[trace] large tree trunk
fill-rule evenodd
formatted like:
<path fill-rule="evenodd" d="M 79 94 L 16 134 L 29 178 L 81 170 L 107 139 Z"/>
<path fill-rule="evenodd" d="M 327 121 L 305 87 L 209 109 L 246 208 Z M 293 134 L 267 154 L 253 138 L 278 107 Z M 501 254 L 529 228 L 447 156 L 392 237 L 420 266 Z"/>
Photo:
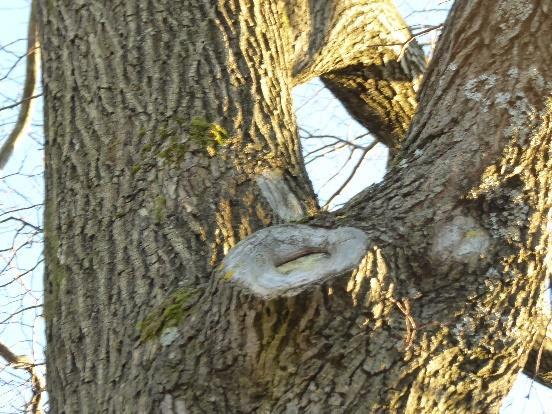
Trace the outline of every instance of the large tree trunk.
<path fill-rule="evenodd" d="M 416 106 L 414 90 L 423 66 L 417 45 L 400 46 L 409 36 L 391 1 L 260 1 L 238 0 L 90 2 L 41 1 L 46 130 L 46 296 L 48 392 L 53 413 L 372 412 L 452 413 L 496 411 L 531 349 L 542 312 L 538 305 L 547 271 L 550 219 L 549 171 L 550 115 L 552 10 L 542 0 L 462 1 L 454 6 L 421 91 L 419 110 L 405 136 Z M 336 213 L 320 212 L 302 161 L 290 94 L 293 85 L 319 75 L 357 118 L 395 151 L 393 167 L 382 183 L 365 191 Z"/>

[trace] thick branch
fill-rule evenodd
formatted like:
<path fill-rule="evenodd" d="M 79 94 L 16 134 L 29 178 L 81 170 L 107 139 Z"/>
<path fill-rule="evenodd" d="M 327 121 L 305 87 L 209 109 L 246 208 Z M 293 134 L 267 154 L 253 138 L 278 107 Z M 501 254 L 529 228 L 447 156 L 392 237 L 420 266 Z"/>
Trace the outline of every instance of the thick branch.
<path fill-rule="evenodd" d="M 296 83 L 301 83 L 313 77 L 320 76 L 330 72 L 361 64 L 365 66 L 382 65 L 392 62 L 399 62 L 402 68 L 401 78 L 415 79 L 421 74 L 425 66 L 425 60 L 423 52 L 415 42 L 411 42 L 412 36 L 404 20 L 391 0 L 367 0 L 357 1 L 349 0 L 338 2 L 321 2 L 309 0 L 290 1 L 287 18 L 290 22 L 294 40 L 294 56 L 293 74 Z M 303 13 L 292 13 L 300 8 Z"/>
<path fill-rule="evenodd" d="M 318 75 L 355 119 L 395 153 L 405 135 L 416 108 L 416 90 L 425 66 L 424 53 L 415 41 L 392 1 L 365 0 L 360 2 L 355 1 L 331 2 L 298 1 L 293 3 L 294 9 L 302 9 L 304 13 L 293 13 L 291 20 L 294 39 L 295 65 L 293 69 L 296 84 Z M 305 31 L 305 27 L 309 27 L 311 31 Z"/>
<path fill-rule="evenodd" d="M 396 154 L 409 127 L 417 105 L 416 96 L 411 79 L 399 80 L 402 69 L 396 61 L 383 66 L 354 66 L 325 74 L 321 78 L 325 85 L 344 106 L 352 117 L 374 135 L 381 142 L 390 149 L 392 158 Z M 400 76 L 392 77 L 393 72 Z"/>
<path fill-rule="evenodd" d="M 496 409 L 528 355 L 537 329 L 532 318 L 537 305 L 538 291 L 545 277 L 552 243 L 550 233 L 550 147 L 552 116 L 548 99 L 550 92 L 550 54 L 545 43 L 535 42 L 534 30 L 547 39 L 551 28 L 549 10 L 539 2 L 527 1 L 527 10 L 512 10 L 507 2 L 497 3 L 474 1 L 456 3 L 422 94 L 423 111 L 416 119 L 408 139 L 409 146 L 399 153 L 400 159 L 381 184 L 336 213 L 334 223 L 324 214 L 314 220 L 316 224 L 328 226 L 349 226 L 362 229 L 378 249 L 375 259 L 365 259 L 367 270 L 358 272 L 347 282 L 354 304 L 366 304 L 368 333 L 355 331 L 353 336 L 364 350 L 375 344 L 387 344 L 403 330 L 406 346 L 398 352 L 385 352 L 381 345 L 372 354 L 375 362 L 360 359 L 371 387 L 376 385 L 375 378 L 409 384 L 408 391 L 398 386 L 397 395 L 372 396 L 370 408 L 363 411 L 373 412 L 378 405 L 396 408 L 397 412 L 416 412 L 422 407 L 427 412 L 486 412 Z M 394 304 L 405 324 L 397 328 L 395 310 L 379 320 L 388 301 Z M 345 315 L 350 304 L 344 302 L 334 315 Z M 303 302 L 311 303 L 318 293 L 315 288 Z M 404 371 L 412 374 L 405 382 L 397 381 Z M 391 327 L 389 331 L 377 332 L 380 325 Z M 320 375 L 319 383 L 331 375 Z M 488 45 L 495 34 L 496 44 Z M 324 354 L 325 361 L 334 359 Z M 385 376 L 394 369 L 393 376 Z"/>

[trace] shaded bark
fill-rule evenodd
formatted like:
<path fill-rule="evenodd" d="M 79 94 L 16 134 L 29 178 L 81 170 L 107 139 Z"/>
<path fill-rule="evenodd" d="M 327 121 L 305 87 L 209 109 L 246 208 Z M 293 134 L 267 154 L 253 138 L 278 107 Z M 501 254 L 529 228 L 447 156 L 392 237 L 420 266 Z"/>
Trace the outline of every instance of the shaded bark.
<path fill-rule="evenodd" d="M 335 213 L 320 212 L 302 162 L 290 95 L 291 86 L 311 76 L 345 73 L 357 64 L 367 68 L 381 64 L 382 50 L 357 44 L 352 50 L 363 59 L 328 59 L 341 42 L 325 35 L 335 23 L 330 6 L 307 15 L 321 3 L 236 1 L 126 2 L 122 5 L 52 1 L 41 7 L 46 127 L 46 296 L 48 389 L 53 412 L 325 412 L 432 412 L 496 412 L 534 342 L 539 301 L 546 273 L 549 244 L 549 169 L 551 58 L 545 40 L 551 36 L 551 11 L 539 0 L 488 2 L 477 0 L 458 2 L 453 8 L 420 95 L 420 108 L 404 140 L 392 125 L 389 134 L 398 138 L 396 162 L 383 182 L 364 191 Z M 221 261 L 231 248 L 259 229 L 292 220 L 323 228 L 350 226 L 363 230 L 369 242 L 366 254 L 355 270 L 267 301 L 240 285 Z M 406 125 L 415 105 L 400 107 L 389 104 L 390 115 L 372 122 Z M 295 28 L 310 20 L 328 25 L 328 31 L 306 31 L 304 40 Z M 374 22 L 365 30 L 376 39 L 382 26 Z M 414 84 L 404 79 L 404 96 L 413 96 Z M 287 244 L 286 240 L 267 238 L 276 249 Z M 367 98 L 363 102 L 377 114 L 376 104 Z"/>

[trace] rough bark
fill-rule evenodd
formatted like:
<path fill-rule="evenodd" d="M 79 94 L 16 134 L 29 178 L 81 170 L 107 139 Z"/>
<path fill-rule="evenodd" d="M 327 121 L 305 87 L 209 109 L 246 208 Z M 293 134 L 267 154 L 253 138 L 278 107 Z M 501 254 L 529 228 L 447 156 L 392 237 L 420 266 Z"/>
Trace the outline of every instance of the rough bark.
<path fill-rule="evenodd" d="M 421 92 L 420 109 L 384 182 L 363 192 L 335 214 L 317 212 L 317 204 L 302 163 L 290 95 L 291 87 L 305 77 L 349 70 L 356 62 L 319 60 L 341 44 L 305 29 L 309 46 L 326 52 L 313 55 L 292 46 L 300 44 L 289 11 L 301 22 L 308 21 L 304 3 L 232 1 L 66 2 L 52 0 L 41 5 L 46 129 L 46 296 L 48 388 L 53 413 L 342 412 L 470 413 L 495 411 L 524 363 L 534 338 L 549 249 L 549 173 L 551 58 L 546 40 L 550 39 L 552 12 L 543 0 L 462 1 L 454 6 Z M 259 236 L 253 232 L 269 226 L 299 220 L 312 226 L 330 229 L 351 226 L 364 231 L 367 242 L 366 254 L 353 272 L 337 273 L 273 298 L 256 294 L 222 259 Z M 269 229 L 263 244 L 288 253 L 269 265 L 293 281 L 299 270 L 319 265 L 333 253 L 307 246 L 299 235 L 289 244 Z M 381 55 L 358 44 L 363 66 L 381 65 Z M 411 118 L 414 105 L 404 107 L 406 118 L 392 104 L 386 120 Z M 316 14 L 329 28 L 335 21 L 327 8 Z M 382 25 L 375 23 L 365 29 L 377 38 Z M 250 260 L 261 264 L 272 258 L 260 254 Z M 404 81 L 405 97 L 413 90 L 412 82 Z"/>
<path fill-rule="evenodd" d="M 201 395 L 201 387 L 210 387 L 199 350 L 209 348 L 205 338 L 196 338 L 197 344 L 176 360 L 173 352 L 148 337 L 159 334 L 151 324 L 151 316 L 172 301 L 194 304 L 210 284 L 212 270 L 231 246 L 257 229 L 282 221 L 282 208 L 274 212 L 257 183 L 259 177 L 268 177 L 270 194 L 284 193 L 294 218 L 314 213 L 317 204 L 302 163 L 291 100 L 285 40 L 278 26 L 278 10 L 269 2 L 147 2 L 135 1 L 117 5 L 94 2 L 49 2 L 42 4 L 42 16 L 46 138 L 46 254 L 47 258 L 45 312 L 47 320 L 48 383 L 52 412 L 158 412 L 160 402 L 174 390 Z M 176 387 L 181 373 L 202 370 L 203 374 L 186 375 L 189 387 Z M 206 324 L 198 318 L 186 329 L 190 333 Z M 179 323 L 182 314 L 172 315 L 167 325 Z M 193 397 L 188 404 L 192 410 L 197 402 Z"/>

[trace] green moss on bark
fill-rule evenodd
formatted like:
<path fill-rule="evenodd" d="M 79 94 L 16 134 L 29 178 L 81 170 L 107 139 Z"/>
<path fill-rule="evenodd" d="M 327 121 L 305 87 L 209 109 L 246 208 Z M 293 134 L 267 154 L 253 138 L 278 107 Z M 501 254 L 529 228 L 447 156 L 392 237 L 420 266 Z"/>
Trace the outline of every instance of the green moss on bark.
<path fill-rule="evenodd" d="M 167 328 L 177 326 L 189 312 L 194 298 L 198 290 L 186 288 L 182 288 L 177 290 L 173 293 L 157 307 L 141 322 L 138 325 L 141 340 L 148 340 L 159 337 L 162 331 Z"/>
<path fill-rule="evenodd" d="M 151 140 L 143 145 L 140 152 L 141 161 L 133 165 L 132 170 L 133 175 L 138 174 L 143 168 L 143 164 L 152 158 L 161 159 L 170 164 L 178 164 L 183 160 L 186 153 L 190 151 L 201 151 L 206 153 L 211 156 L 216 155 L 218 147 L 227 145 L 229 141 L 229 137 L 228 133 L 221 125 L 209 122 L 204 117 L 193 117 L 188 126 L 184 125 L 184 119 L 177 116 L 172 120 L 173 124 L 176 128 L 162 126 L 155 133 L 151 134 Z M 146 130 L 141 128 L 138 134 L 142 140 L 146 135 Z M 180 140 L 180 135 L 187 138 Z M 177 130 L 183 130 L 181 134 Z"/>
<path fill-rule="evenodd" d="M 153 209 L 154 217 L 154 222 L 157 224 L 161 223 L 164 219 L 166 215 L 166 198 L 162 196 L 159 196 L 155 198 L 154 203 L 154 211 Z"/>
<path fill-rule="evenodd" d="M 191 141 L 207 150 L 210 155 L 216 152 L 217 147 L 227 145 L 229 138 L 228 132 L 219 124 L 211 123 L 202 117 L 193 117 L 190 123 L 189 134 Z"/>

